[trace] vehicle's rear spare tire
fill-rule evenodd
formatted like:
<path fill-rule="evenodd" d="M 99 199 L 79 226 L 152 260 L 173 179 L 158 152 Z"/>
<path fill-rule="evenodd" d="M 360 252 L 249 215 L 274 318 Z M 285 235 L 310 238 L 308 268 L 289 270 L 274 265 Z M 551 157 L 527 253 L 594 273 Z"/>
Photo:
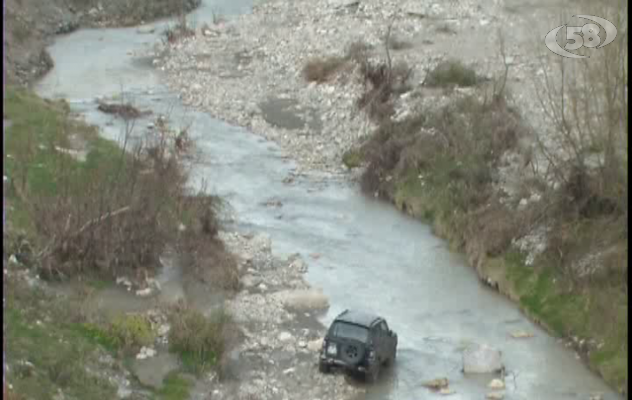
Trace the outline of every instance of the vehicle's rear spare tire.
<path fill-rule="evenodd" d="M 355 342 L 351 342 L 343 345 L 341 349 L 341 357 L 348 365 L 353 366 L 357 365 L 363 358 L 365 353 L 365 347 L 363 344 Z"/>

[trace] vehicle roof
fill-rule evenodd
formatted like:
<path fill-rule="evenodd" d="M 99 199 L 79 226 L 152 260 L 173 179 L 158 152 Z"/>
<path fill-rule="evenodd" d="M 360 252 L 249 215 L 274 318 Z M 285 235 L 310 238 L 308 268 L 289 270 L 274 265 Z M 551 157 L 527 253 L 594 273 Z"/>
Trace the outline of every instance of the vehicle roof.
<path fill-rule="evenodd" d="M 383 319 L 378 316 L 370 313 L 354 310 L 346 310 L 340 314 L 336 317 L 335 321 L 338 321 L 350 323 L 367 327 L 369 327 L 375 323 Z"/>

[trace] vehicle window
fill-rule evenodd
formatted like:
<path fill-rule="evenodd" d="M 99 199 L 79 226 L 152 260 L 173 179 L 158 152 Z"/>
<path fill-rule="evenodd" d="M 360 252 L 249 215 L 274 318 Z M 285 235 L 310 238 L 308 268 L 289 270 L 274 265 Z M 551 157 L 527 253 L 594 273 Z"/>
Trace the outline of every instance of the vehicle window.
<path fill-rule="evenodd" d="M 364 342 L 368 341 L 369 332 L 367 328 L 360 326 L 352 324 L 341 322 L 336 322 L 332 328 L 332 332 L 335 337 L 345 338 L 358 340 Z"/>
<path fill-rule="evenodd" d="M 380 331 L 381 330 L 383 335 L 387 335 L 388 333 L 388 328 L 386 322 L 385 323 L 384 321 L 379 324 Z"/>

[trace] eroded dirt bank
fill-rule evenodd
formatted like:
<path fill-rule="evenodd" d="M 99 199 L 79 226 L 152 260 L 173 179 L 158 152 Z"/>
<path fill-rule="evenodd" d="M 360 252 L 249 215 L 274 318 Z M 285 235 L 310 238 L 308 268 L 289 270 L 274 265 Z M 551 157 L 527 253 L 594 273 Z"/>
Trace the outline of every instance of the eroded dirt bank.
<path fill-rule="evenodd" d="M 186 14 L 199 6 L 201 0 L 190 0 L 180 1 L 166 0 L 146 2 L 142 1 L 113 1 L 81 0 L 65 1 L 55 0 L 42 2 L 29 0 L 8 0 L 3 3 L 3 63 L 5 82 L 10 83 L 29 84 L 43 75 L 53 67 L 53 61 L 45 48 L 52 43 L 56 36 L 70 33 L 80 28 L 97 27 L 132 26 L 176 15 Z"/>

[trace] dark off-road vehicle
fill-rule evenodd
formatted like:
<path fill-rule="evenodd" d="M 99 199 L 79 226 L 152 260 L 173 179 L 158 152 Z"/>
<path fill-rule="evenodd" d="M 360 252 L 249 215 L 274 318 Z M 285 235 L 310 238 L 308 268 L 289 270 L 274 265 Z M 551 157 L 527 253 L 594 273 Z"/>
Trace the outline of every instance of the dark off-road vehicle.
<path fill-rule="evenodd" d="M 379 376 L 382 366 L 391 364 L 395 360 L 398 341 L 397 334 L 390 329 L 384 319 L 378 316 L 357 311 L 346 310 L 336 317 L 332 323 L 324 339 L 319 359 L 319 370 L 324 373 L 328 373 L 332 367 L 340 367 L 349 372 L 358 372 L 364 374 L 368 382 L 375 382 Z"/>

